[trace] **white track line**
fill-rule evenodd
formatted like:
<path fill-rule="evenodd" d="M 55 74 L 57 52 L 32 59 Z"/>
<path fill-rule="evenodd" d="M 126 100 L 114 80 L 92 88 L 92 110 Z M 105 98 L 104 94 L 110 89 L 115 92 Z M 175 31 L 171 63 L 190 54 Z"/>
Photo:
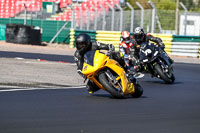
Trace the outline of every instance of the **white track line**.
<path fill-rule="evenodd" d="M 26 91 L 39 90 L 68 90 L 69 89 L 82 88 L 87 86 L 76 86 L 74 87 L 70 87 L 56 88 L 33 88 L 25 89 L 27 88 L 21 89 L 10 89 L 0 90 L 0 92 L 11 92 L 22 91 Z"/>

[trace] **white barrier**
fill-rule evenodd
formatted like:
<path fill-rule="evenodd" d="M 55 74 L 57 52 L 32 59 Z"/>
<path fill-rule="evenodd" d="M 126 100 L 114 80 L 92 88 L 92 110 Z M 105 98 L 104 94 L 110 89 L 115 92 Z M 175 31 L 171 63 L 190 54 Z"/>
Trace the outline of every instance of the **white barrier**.
<path fill-rule="evenodd" d="M 200 43 L 196 42 L 172 42 L 171 53 L 171 55 L 183 56 L 198 57 L 199 55 L 199 53 Z"/>

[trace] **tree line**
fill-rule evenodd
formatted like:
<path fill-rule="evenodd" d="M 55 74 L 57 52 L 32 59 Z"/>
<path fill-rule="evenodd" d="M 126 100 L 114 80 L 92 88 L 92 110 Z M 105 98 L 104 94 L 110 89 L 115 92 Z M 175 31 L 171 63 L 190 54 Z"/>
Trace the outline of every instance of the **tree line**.
<path fill-rule="evenodd" d="M 177 0 L 151 0 L 153 2 L 157 9 L 166 10 L 176 10 L 176 4 Z M 200 11 L 200 0 L 179 0 L 179 2 L 181 2 L 187 7 L 189 11 Z M 138 6 L 134 3 L 138 2 L 146 9 L 152 8 L 151 7 L 148 2 L 149 0 L 126 0 L 126 2 L 129 2 L 135 9 L 139 9 Z M 180 8 L 181 10 L 181 7 Z"/>

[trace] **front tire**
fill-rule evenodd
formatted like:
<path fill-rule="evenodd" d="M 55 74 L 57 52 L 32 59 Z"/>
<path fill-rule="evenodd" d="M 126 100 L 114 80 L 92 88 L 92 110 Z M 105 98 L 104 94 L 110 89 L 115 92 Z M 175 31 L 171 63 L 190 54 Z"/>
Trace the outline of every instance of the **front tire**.
<path fill-rule="evenodd" d="M 102 85 L 105 89 L 106 88 L 107 91 L 115 98 L 123 98 L 123 92 L 121 92 L 114 87 L 113 86 L 111 83 L 110 84 L 107 76 L 105 73 L 106 72 L 103 72 L 99 74 L 99 81 Z"/>
<path fill-rule="evenodd" d="M 155 69 L 160 77 L 162 79 L 166 82 L 164 83 L 170 84 L 174 82 L 175 78 L 173 73 L 172 72 L 170 77 L 168 77 L 163 71 L 163 70 L 159 64 L 156 64 L 155 67 Z"/>
<path fill-rule="evenodd" d="M 132 95 L 131 93 L 132 97 L 137 98 L 141 97 L 143 93 L 143 87 L 142 89 L 141 85 L 137 84 L 135 86 L 135 91 Z"/>

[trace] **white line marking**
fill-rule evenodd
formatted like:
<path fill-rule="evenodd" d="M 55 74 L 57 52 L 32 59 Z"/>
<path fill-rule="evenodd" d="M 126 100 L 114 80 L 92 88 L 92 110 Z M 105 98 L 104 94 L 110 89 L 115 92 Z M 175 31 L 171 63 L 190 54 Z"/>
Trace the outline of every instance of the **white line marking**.
<path fill-rule="evenodd" d="M 15 57 L 15 59 L 19 60 L 23 60 L 24 58 L 19 57 Z"/>
<path fill-rule="evenodd" d="M 76 87 L 71 87 L 57 88 L 33 88 L 25 89 L 27 88 L 21 89 L 10 89 L 0 90 L 0 92 L 9 92 L 22 91 L 27 91 L 40 90 L 62 90 L 60 89 L 65 90 L 79 88 L 83 88 L 87 86 L 74 86 Z"/>

